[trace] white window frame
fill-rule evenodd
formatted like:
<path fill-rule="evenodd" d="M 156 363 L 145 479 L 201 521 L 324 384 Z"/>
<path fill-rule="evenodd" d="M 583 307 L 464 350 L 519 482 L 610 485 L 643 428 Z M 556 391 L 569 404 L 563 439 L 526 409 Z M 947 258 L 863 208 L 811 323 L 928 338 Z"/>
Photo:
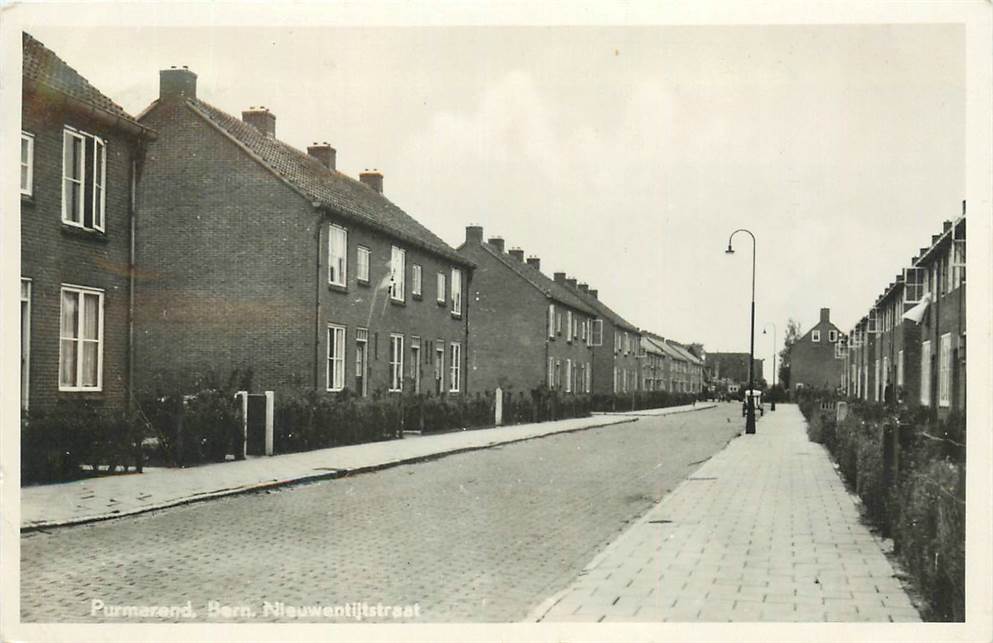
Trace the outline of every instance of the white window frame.
<path fill-rule="evenodd" d="M 903 303 L 911 305 L 916 304 L 920 302 L 926 292 L 926 272 L 922 268 L 910 267 L 903 270 L 904 281 L 903 296 Z"/>
<path fill-rule="evenodd" d="M 897 352 L 896 369 L 896 385 L 902 388 L 904 385 L 904 350 L 902 349 Z"/>
<path fill-rule="evenodd" d="M 547 360 L 547 385 L 549 389 L 554 389 L 554 357 L 549 356 Z"/>
<path fill-rule="evenodd" d="M 589 345 L 592 347 L 598 347 L 602 346 L 603 330 L 603 319 L 593 319 L 591 324 Z"/>
<path fill-rule="evenodd" d="M 567 310 L 566 313 L 566 339 L 567 343 L 572 343 L 573 337 L 572 329 L 573 327 L 573 314 L 571 310 Z"/>
<path fill-rule="evenodd" d="M 358 245 L 357 248 L 357 272 L 356 276 L 357 280 L 368 283 L 370 279 L 371 250 L 367 246 Z"/>
<path fill-rule="evenodd" d="M 328 245 L 328 283 L 334 285 L 347 288 L 347 267 L 348 229 L 336 224 L 329 224 Z M 336 247 L 340 242 L 340 248 Z"/>
<path fill-rule="evenodd" d="M 30 389 L 31 333 L 32 280 L 28 278 L 20 278 L 20 300 L 22 308 L 21 327 L 21 357 L 23 361 L 21 372 L 21 409 L 29 409 Z"/>
<path fill-rule="evenodd" d="M 565 361 L 565 376 L 564 393 L 572 393 L 572 361 L 569 357 Z"/>
<path fill-rule="evenodd" d="M 931 406 L 931 378 L 930 373 L 931 351 L 931 340 L 926 340 L 921 343 L 920 393 L 920 403 L 924 406 Z"/>
<path fill-rule="evenodd" d="M 436 297 L 438 303 L 443 304 L 447 303 L 446 282 L 446 274 L 439 272 L 436 279 L 437 292 Z"/>
<path fill-rule="evenodd" d="M 406 270 L 405 257 L 406 253 L 405 249 L 395 246 L 391 246 L 390 277 L 390 297 L 393 301 L 397 301 L 401 302 L 405 301 L 405 280 Z"/>
<path fill-rule="evenodd" d="M 369 352 L 368 329 L 364 328 L 355 328 L 355 335 L 356 358 L 355 367 L 355 376 L 362 378 L 361 390 L 355 392 L 360 396 L 367 396 L 368 392 L 369 366 Z"/>
<path fill-rule="evenodd" d="M 554 339 L 555 335 L 555 305 L 550 302 L 548 309 L 548 335 L 549 339 Z"/>
<path fill-rule="evenodd" d="M 838 334 L 836 330 L 832 329 L 831 328 L 828 332 L 828 342 L 832 344 L 836 342 L 838 338 Z"/>
<path fill-rule="evenodd" d="M 462 271 L 458 268 L 452 268 L 450 284 L 451 291 L 452 307 L 451 313 L 456 316 L 461 316 L 462 312 Z"/>
<path fill-rule="evenodd" d="M 586 362 L 584 371 L 585 375 L 585 393 L 591 393 L 592 364 Z"/>
<path fill-rule="evenodd" d="M 421 338 L 415 335 L 411 337 L 410 348 L 412 357 L 411 362 L 411 376 L 413 380 L 414 390 L 415 395 L 421 393 Z"/>
<path fill-rule="evenodd" d="M 939 337 L 939 385 L 938 406 L 947 409 L 951 404 L 952 351 L 951 342 L 951 333 L 945 333 Z"/>
<path fill-rule="evenodd" d="M 445 374 L 445 341 L 439 339 L 434 342 L 434 385 L 437 393 L 444 390 Z"/>
<path fill-rule="evenodd" d="M 342 391 L 345 386 L 345 379 L 346 327 L 338 324 L 328 324 L 326 356 L 326 390 L 330 392 Z"/>
<path fill-rule="evenodd" d="M 820 343 L 820 331 L 815 329 L 811 333 L 811 341 L 815 343 Z"/>
<path fill-rule="evenodd" d="M 103 335 L 104 327 L 104 301 L 105 290 L 72 284 L 62 284 L 60 290 L 59 342 L 58 385 L 58 390 L 68 392 L 102 392 Z M 96 385 L 82 386 L 78 384 L 82 380 L 83 372 L 83 354 L 82 347 L 84 342 L 97 342 L 97 378 Z M 62 337 L 63 296 L 67 293 L 74 293 L 77 297 L 77 324 L 75 337 Z M 97 324 L 97 340 L 83 338 L 83 327 L 86 316 L 84 306 L 86 299 L 83 295 L 96 295 L 98 309 Z M 74 347 L 76 362 L 75 385 L 66 385 L 62 383 L 61 378 L 64 354 L 63 341 L 75 341 Z"/>
<path fill-rule="evenodd" d="M 65 225 L 105 232 L 106 177 L 106 140 L 67 125 L 63 129 L 62 172 L 62 221 Z M 66 175 L 66 140 L 78 140 L 81 145 L 81 158 L 80 177 L 77 179 Z M 66 209 L 66 180 L 79 186 L 78 212 L 69 214 Z M 87 168 L 87 138 L 93 141 L 92 168 Z M 90 200 L 92 225 L 87 227 L 85 219 L 85 201 L 88 197 Z M 102 179 L 102 183 L 97 183 L 98 174 Z M 100 164 L 98 173 L 97 168 L 98 159 Z M 99 199 L 97 192 L 99 186 Z M 100 154 L 96 153 L 99 148 Z"/>
<path fill-rule="evenodd" d="M 396 333 L 390 333 L 390 354 L 389 359 L 390 373 L 389 392 L 403 392 L 404 342 L 404 335 Z"/>
<path fill-rule="evenodd" d="M 412 287 L 411 291 L 413 296 L 420 297 L 422 296 L 422 266 L 418 264 L 412 264 Z"/>
<path fill-rule="evenodd" d="M 460 392 L 461 388 L 461 344 L 457 342 L 451 342 L 450 346 L 449 369 L 450 378 L 449 379 L 449 392 L 454 393 Z"/>
<path fill-rule="evenodd" d="M 21 158 L 20 162 L 21 176 L 20 194 L 26 196 L 33 196 L 33 174 L 35 138 L 33 134 L 22 130 L 21 135 L 22 149 L 25 142 L 27 144 L 26 149 L 27 159 Z"/>
<path fill-rule="evenodd" d="M 964 237 L 960 238 L 953 236 L 952 246 L 951 250 L 952 256 L 951 262 L 952 282 L 953 289 L 959 287 L 966 282 L 966 241 Z M 955 235 L 958 235 L 958 226 L 956 226 Z"/>

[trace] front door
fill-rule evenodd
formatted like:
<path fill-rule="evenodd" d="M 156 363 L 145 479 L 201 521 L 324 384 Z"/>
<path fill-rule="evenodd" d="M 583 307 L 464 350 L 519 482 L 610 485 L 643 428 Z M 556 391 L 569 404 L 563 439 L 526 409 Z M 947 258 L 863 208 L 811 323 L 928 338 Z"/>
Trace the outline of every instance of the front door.
<path fill-rule="evenodd" d="M 367 396 L 368 392 L 368 329 L 358 329 L 356 343 L 355 380 L 355 390 L 357 394 L 363 397 Z"/>

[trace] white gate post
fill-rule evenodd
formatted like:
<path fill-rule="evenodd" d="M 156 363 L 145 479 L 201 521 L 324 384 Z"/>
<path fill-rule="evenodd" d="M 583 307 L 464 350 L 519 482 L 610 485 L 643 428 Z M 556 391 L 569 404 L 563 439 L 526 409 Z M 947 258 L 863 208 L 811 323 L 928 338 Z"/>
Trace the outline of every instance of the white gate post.
<path fill-rule="evenodd" d="M 503 405 L 502 389 L 498 386 L 495 390 L 495 425 L 498 426 L 502 425 Z"/>
<path fill-rule="evenodd" d="M 273 456 L 274 422 L 274 391 L 265 391 L 266 403 L 265 428 L 265 455 L 269 456 Z"/>
<path fill-rule="evenodd" d="M 241 459 L 245 459 L 247 456 L 247 434 L 248 412 L 248 391 L 238 391 L 235 396 L 241 398 L 242 431 L 242 436 Z"/>

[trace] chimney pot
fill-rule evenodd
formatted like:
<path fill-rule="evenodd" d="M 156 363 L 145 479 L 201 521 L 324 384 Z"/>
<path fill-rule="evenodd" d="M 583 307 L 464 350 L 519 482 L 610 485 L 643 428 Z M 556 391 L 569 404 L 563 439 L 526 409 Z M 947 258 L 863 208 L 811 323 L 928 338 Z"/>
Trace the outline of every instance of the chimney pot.
<path fill-rule="evenodd" d="M 531 256 L 526 259 L 527 264 L 536 270 L 540 270 L 540 258 L 536 256 Z"/>
<path fill-rule="evenodd" d="M 258 108 L 253 107 L 248 110 L 242 112 L 242 121 L 254 127 L 268 137 L 275 137 L 275 126 L 276 116 L 263 106 Z"/>
<path fill-rule="evenodd" d="M 577 285 L 577 280 L 574 278 L 566 278 L 565 283 L 572 289 L 576 289 Z"/>
<path fill-rule="evenodd" d="M 367 170 L 360 174 L 360 181 L 378 193 L 383 194 L 383 174 L 374 168 L 373 170 Z"/>
<path fill-rule="evenodd" d="M 594 299 L 598 299 L 598 290 L 596 289 L 589 289 L 589 293 Z"/>
<path fill-rule="evenodd" d="M 483 239 L 483 230 L 482 226 L 474 225 L 468 225 L 466 228 L 466 233 L 465 237 L 467 243 L 472 243 L 481 244 Z"/>
<path fill-rule="evenodd" d="M 501 237 L 491 237 L 488 241 L 489 244 L 497 249 L 500 253 L 504 253 L 504 239 Z"/>
<path fill-rule="evenodd" d="M 578 283 L 578 288 L 582 293 L 587 294 L 588 294 L 589 290 L 588 284 L 584 283 Z"/>
<path fill-rule="evenodd" d="M 564 284 L 566 279 L 566 272 L 556 272 L 552 275 L 555 282 L 560 284 Z"/>
<path fill-rule="evenodd" d="M 173 66 L 168 69 L 164 69 L 159 71 L 160 83 L 160 100 L 183 98 L 196 98 L 196 89 L 197 75 L 186 68 L 178 69 Z"/>
<path fill-rule="evenodd" d="M 336 150 L 327 143 L 319 144 L 315 143 L 307 148 L 308 155 L 320 161 L 324 166 L 330 170 L 336 170 Z"/>
<path fill-rule="evenodd" d="M 509 255 L 518 261 L 524 263 L 524 250 L 518 247 L 516 247 L 509 250 Z"/>

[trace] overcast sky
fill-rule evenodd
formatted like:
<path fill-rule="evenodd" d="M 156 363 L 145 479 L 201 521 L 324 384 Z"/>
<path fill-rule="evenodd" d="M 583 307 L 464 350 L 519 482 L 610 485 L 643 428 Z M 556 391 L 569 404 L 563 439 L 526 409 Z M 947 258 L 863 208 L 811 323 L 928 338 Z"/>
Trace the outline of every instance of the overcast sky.
<path fill-rule="evenodd" d="M 746 235 L 735 236 L 736 255 L 724 255 L 730 231 L 746 226 L 758 237 L 756 353 L 768 359 L 773 342 L 760 331 L 770 321 L 782 332 L 791 316 L 807 330 L 826 306 L 845 332 L 945 220 L 958 215 L 964 193 L 965 32 L 955 24 L 898 26 L 546 28 L 245 28 L 68 30 L 50 27 L 32 29 L 34 35 L 134 115 L 157 96 L 159 68 L 186 64 L 199 75 L 199 97 L 231 113 L 262 104 L 276 113 L 278 137 L 303 150 L 312 141 L 329 141 L 338 151 L 338 168 L 351 176 L 373 166 L 384 172 L 385 195 L 456 247 L 470 222 L 541 258 L 544 272 L 564 271 L 598 289 L 604 301 L 636 325 L 684 342 L 701 341 L 708 350 L 747 351 L 751 247 Z"/>

